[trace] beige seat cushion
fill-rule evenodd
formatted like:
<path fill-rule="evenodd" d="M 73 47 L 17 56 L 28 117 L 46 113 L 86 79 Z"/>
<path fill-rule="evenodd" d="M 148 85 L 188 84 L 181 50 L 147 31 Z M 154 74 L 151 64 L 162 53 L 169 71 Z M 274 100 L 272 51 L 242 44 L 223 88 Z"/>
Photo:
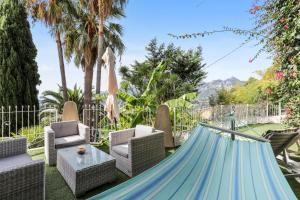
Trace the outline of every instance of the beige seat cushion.
<path fill-rule="evenodd" d="M 78 135 L 78 121 L 64 121 L 66 122 L 61 122 L 53 123 L 51 124 L 51 128 L 53 129 L 55 133 L 55 137 L 57 138 L 69 136 L 76 135 Z"/>
<path fill-rule="evenodd" d="M 55 148 L 63 148 L 77 145 L 84 144 L 85 142 L 85 141 L 84 137 L 83 137 L 79 135 L 73 135 L 75 136 L 70 136 L 58 138 L 55 139 Z"/>
<path fill-rule="evenodd" d="M 32 162 L 32 161 L 31 157 L 27 154 L 19 154 L 21 155 L 12 156 L 0 159 L 0 171 L 2 171 L 13 168 L 14 167 L 19 167 L 23 166 Z"/>
<path fill-rule="evenodd" d="M 125 144 L 121 144 L 113 146 L 112 149 L 114 152 L 124 157 L 128 158 L 128 143 L 123 143 Z"/>
<path fill-rule="evenodd" d="M 135 135 L 134 137 L 138 138 L 140 137 L 144 137 L 149 135 L 153 133 L 154 129 L 154 128 L 149 126 L 143 125 L 137 125 L 135 129 Z"/>

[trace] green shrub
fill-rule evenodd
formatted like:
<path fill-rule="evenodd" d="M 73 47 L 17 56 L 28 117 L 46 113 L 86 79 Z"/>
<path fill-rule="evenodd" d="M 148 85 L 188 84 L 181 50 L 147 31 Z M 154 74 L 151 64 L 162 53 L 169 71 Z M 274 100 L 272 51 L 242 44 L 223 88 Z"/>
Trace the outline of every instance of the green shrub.
<path fill-rule="evenodd" d="M 19 130 L 17 135 L 19 136 L 23 136 L 27 138 L 28 149 L 29 148 L 33 148 L 40 147 L 44 146 L 44 132 L 42 126 L 33 126 L 28 128 L 26 127 Z"/>

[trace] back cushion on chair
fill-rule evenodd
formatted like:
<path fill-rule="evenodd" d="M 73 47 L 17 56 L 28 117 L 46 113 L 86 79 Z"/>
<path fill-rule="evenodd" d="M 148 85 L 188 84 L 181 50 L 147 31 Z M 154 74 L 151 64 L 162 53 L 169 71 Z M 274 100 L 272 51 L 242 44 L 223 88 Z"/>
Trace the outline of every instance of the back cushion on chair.
<path fill-rule="evenodd" d="M 149 126 L 143 125 L 137 125 L 135 129 L 135 136 L 133 137 L 142 137 L 147 136 L 153 133 L 154 129 L 154 128 Z"/>
<path fill-rule="evenodd" d="M 55 133 L 55 137 L 57 138 L 69 136 L 76 135 L 78 135 L 78 121 L 64 121 L 66 122 L 61 122 L 53 123 L 51 124 L 51 128 L 53 129 Z"/>

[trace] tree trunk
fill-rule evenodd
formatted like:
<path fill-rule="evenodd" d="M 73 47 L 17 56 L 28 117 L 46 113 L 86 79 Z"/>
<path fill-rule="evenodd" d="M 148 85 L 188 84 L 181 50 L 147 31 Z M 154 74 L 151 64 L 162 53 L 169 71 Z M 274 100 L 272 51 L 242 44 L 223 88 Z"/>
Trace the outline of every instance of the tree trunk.
<path fill-rule="evenodd" d="M 99 27 L 98 42 L 97 62 L 97 70 L 96 87 L 96 94 L 100 94 L 101 86 L 101 79 L 102 67 L 103 63 L 102 61 L 102 57 L 104 53 L 104 21 L 100 19 Z"/>
<path fill-rule="evenodd" d="M 62 47 L 61 39 L 60 36 L 60 32 L 58 31 L 57 30 L 55 34 L 56 40 L 58 53 L 59 59 L 59 63 L 61 75 L 61 82 L 62 86 L 63 94 L 64 101 L 68 101 L 68 96 L 67 89 L 66 78 L 64 62 Z"/>
<path fill-rule="evenodd" d="M 85 67 L 84 84 L 84 104 L 87 106 L 91 105 L 92 97 L 92 88 L 93 72 L 93 67 L 90 63 L 86 63 Z"/>

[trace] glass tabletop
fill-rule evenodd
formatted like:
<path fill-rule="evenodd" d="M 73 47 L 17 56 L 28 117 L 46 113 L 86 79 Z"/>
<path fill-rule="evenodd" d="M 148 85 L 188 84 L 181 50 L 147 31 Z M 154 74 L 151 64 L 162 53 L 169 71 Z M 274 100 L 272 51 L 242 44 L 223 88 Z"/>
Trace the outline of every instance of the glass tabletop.
<path fill-rule="evenodd" d="M 71 166 L 71 167 L 77 171 L 86 168 L 96 165 L 98 165 L 109 161 L 114 160 L 114 158 L 108 154 L 100 150 L 89 144 L 85 144 L 83 145 L 79 145 L 85 147 L 86 151 L 85 154 L 81 155 L 77 153 L 78 147 L 80 146 L 68 147 L 70 148 L 59 149 L 58 152 Z"/>

